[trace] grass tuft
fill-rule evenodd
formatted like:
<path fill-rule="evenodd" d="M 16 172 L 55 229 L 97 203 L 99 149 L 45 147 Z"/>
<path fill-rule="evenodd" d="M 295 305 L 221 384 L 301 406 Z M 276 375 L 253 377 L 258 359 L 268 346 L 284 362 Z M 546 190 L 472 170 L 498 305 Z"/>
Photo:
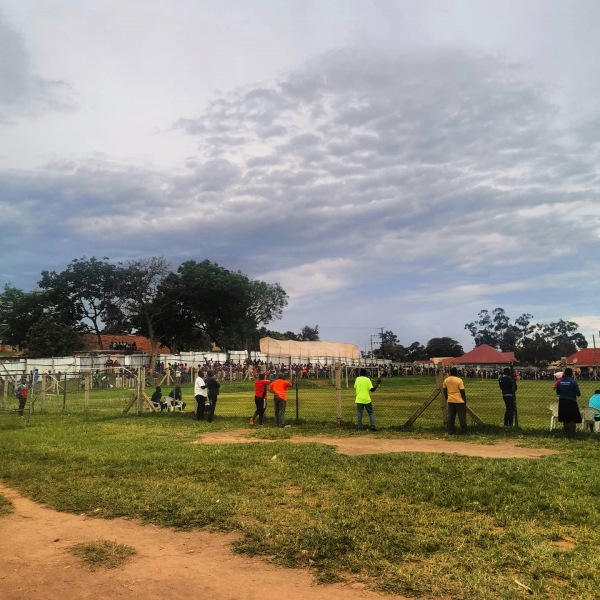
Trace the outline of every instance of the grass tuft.
<path fill-rule="evenodd" d="M 71 553 L 79 558 L 94 571 L 101 568 L 112 569 L 117 568 L 123 564 L 131 557 L 136 554 L 136 550 L 130 546 L 106 540 L 98 540 L 89 542 L 77 544 L 70 548 Z"/>
<path fill-rule="evenodd" d="M 14 507 L 11 501 L 7 499 L 3 496 L 0 493 L 0 517 L 6 515 L 10 514 L 14 512 Z"/>

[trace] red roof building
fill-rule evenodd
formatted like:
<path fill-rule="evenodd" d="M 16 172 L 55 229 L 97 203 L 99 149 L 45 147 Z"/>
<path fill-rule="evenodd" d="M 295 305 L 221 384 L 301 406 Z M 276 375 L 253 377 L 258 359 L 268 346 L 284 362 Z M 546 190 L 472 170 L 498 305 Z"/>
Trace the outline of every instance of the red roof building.
<path fill-rule="evenodd" d="M 600 349 L 590 348 L 585 348 L 567 357 L 567 363 L 581 367 L 587 366 L 592 367 L 600 366 Z"/>
<path fill-rule="evenodd" d="M 99 345 L 97 335 L 89 333 L 82 336 L 84 346 L 83 351 L 100 351 L 108 353 L 123 354 L 123 350 L 119 349 L 119 345 L 127 345 L 131 348 L 135 347 L 135 351 L 139 353 L 152 354 L 151 342 L 149 338 L 143 336 L 129 335 L 107 335 L 101 334 L 102 348 Z M 169 348 L 158 345 L 157 354 L 170 354 Z"/>
<path fill-rule="evenodd" d="M 451 364 L 458 364 L 477 365 L 475 364 L 490 365 L 507 364 L 516 362 L 514 352 L 501 352 L 486 344 L 482 344 L 462 356 L 448 360 L 447 362 Z"/>

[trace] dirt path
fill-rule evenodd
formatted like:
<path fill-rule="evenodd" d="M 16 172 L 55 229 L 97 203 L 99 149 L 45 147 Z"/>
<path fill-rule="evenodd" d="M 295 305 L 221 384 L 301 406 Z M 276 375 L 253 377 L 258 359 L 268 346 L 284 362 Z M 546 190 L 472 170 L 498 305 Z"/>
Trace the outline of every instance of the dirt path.
<path fill-rule="evenodd" d="M 448 453 L 489 458 L 536 458 L 557 453 L 555 450 L 520 447 L 513 441 L 505 441 L 492 444 L 486 444 L 440 439 L 415 439 L 411 438 L 395 439 L 377 437 L 372 434 L 366 434 L 359 437 L 293 436 L 287 439 L 293 443 L 320 443 L 334 446 L 338 452 L 348 455 L 357 455 L 408 452 Z M 247 443 L 265 443 L 279 441 L 271 439 L 267 440 L 250 436 L 248 430 L 239 430 L 231 432 L 218 432 L 201 436 L 195 443 L 204 444 Z"/>
<path fill-rule="evenodd" d="M 372 593 L 358 585 L 341 585 L 315 586 L 308 571 L 280 568 L 264 560 L 234 555 L 229 548 L 236 535 L 203 531 L 180 532 L 122 519 L 106 520 L 56 512 L 22 497 L 15 491 L 0 484 L 0 493 L 13 502 L 16 512 L 0 519 L 0 599 L 5 600 L 83 600 L 91 599 L 168 600 L 199 598 L 206 600 L 306 600 L 373 600 L 391 597 Z M 538 458 L 554 451 L 518 447 L 511 442 L 488 445 L 442 440 L 410 439 L 394 440 L 369 436 L 348 438 L 292 437 L 291 443 L 319 442 L 335 446 L 339 452 L 353 455 L 373 453 L 416 451 L 425 452 L 447 452 L 494 458 Z M 68 551 L 74 544 L 105 540 L 134 547 L 138 553 L 118 569 L 92 571 Z M 209 434 L 200 438 L 197 443 L 264 443 L 268 441 L 248 436 L 248 429 L 234 432 Z"/>
<path fill-rule="evenodd" d="M 280 568 L 263 560 L 234 555 L 229 547 L 236 535 L 202 531 L 180 532 L 122 519 L 106 520 L 55 512 L 20 496 L 15 491 L 0 484 L 0 493 L 13 502 L 16 512 L 0 519 L 0 599 L 5 600 L 109 600 L 117 599 L 138 600 L 189 600 L 196 597 L 205 600 L 304 600 L 308 598 L 327 600 L 380 600 L 386 597 L 357 587 L 339 585 L 315 586 L 309 571 Z M 134 547 L 138 553 L 120 568 L 92 571 L 68 551 L 72 545 L 98 540 L 107 540 Z"/>

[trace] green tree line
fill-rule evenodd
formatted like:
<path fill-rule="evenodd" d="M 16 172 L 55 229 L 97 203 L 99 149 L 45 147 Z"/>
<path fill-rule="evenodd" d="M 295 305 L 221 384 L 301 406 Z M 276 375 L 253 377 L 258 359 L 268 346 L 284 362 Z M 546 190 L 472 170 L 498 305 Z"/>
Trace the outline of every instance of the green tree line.
<path fill-rule="evenodd" d="M 93 332 L 102 350 L 101 334 L 121 335 L 134 333 L 149 337 L 154 350 L 160 345 L 168 346 L 174 353 L 188 349 L 209 350 L 213 345 L 223 350 L 231 348 L 257 349 L 259 338 L 264 334 L 266 325 L 279 318 L 288 302 L 288 296 L 281 286 L 250 278 L 241 272 L 228 270 L 210 261 L 185 261 L 174 272 L 163 257 L 157 257 L 114 263 L 107 258 L 83 258 L 72 260 L 64 271 L 42 271 L 37 290 L 26 292 L 7 284 L 0 296 L 0 323 L 4 324 L 2 336 L 5 343 L 24 350 L 32 357 L 68 355 L 82 347 L 81 334 Z M 319 335 L 317 326 L 311 335 Z M 305 328 L 308 336 L 312 328 Z"/>
<path fill-rule="evenodd" d="M 524 313 L 512 322 L 503 308 L 495 308 L 491 312 L 482 309 L 478 314 L 478 319 L 464 325 L 465 329 L 469 330 L 474 339 L 476 346 L 487 344 L 503 352 L 514 352 L 516 360 L 521 364 L 525 364 L 542 366 L 568 356 L 588 346 L 586 339 L 578 330 L 579 326 L 574 322 L 561 319 L 555 322 L 547 323 L 534 323 L 532 314 Z"/>

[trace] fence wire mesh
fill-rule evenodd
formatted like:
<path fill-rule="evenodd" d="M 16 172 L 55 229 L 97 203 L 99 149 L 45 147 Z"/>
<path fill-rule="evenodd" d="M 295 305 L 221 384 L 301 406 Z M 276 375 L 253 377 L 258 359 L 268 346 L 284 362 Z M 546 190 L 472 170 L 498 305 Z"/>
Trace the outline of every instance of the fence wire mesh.
<path fill-rule="evenodd" d="M 13 394 L 21 379 L 4 377 L 0 383 L 0 415 L 4 420 L 23 416 L 26 424 L 46 415 L 100 413 L 123 414 L 129 406 L 128 414 L 153 413 L 148 402 L 136 403 L 135 399 L 139 393 L 140 379 L 145 383 L 143 390 L 148 399 L 159 385 L 165 397 L 176 385 L 180 385 L 186 406 L 179 418 L 194 418 L 194 382 L 198 366 L 185 373 L 174 370 L 154 372 L 135 370 L 116 370 L 110 369 L 64 374 L 59 379 L 41 376 L 37 382 L 29 381 L 28 397 L 20 416 L 19 399 Z M 301 365 L 282 361 L 248 368 L 208 364 L 200 365 L 205 373 L 211 369 L 222 384 L 214 418 L 240 421 L 240 426 L 247 423 L 254 410 L 254 378 L 266 370 L 268 378 L 273 379 L 280 374 L 294 384 L 288 391 L 286 418 L 288 423 L 338 423 L 347 427 L 355 426 L 357 421 L 354 384 L 359 368 L 341 365 L 337 373 L 333 364 L 306 369 Z M 401 428 L 427 401 L 431 402 L 413 424 L 413 428 L 440 429 L 443 424 L 443 396 L 434 375 L 389 370 L 372 397 L 377 427 L 381 429 Z M 550 372 L 545 378 L 522 378 L 518 380 L 517 399 L 518 422 L 520 427 L 536 429 L 549 429 L 551 420 L 549 405 L 558 401 L 553 387 L 554 380 Z M 459 373 L 464 379 L 468 406 L 487 425 L 502 426 L 505 408 L 497 379 L 498 371 L 471 371 L 467 369 Z M 587 400 L 600 385 L 599 381 L 582 379 L 578 381 L 582 392 L 580 406 L 587 406 Z M 273 424 L 273 396 L 269 392 L 266 424 Z M 374 382 L 381 371 L 376 367 L 366 369 Z"/>

